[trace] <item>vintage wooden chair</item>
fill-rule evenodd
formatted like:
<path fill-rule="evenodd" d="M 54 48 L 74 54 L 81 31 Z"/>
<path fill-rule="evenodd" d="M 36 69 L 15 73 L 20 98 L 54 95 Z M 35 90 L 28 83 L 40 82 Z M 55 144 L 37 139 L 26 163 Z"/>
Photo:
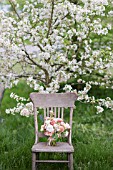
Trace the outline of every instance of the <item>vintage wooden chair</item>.
<path fill-rule="evenodd" d="M 67 108 L 71 109 L 70 110 L 69 123 L 72 129 L 72 118 L 74 106 L 74 103 L 77 98 L 77 95 L 74 93 L 61 93 L 45 94 L 37 93 L 35 92 L 30 94 L 30 98 L 33 103 L 34 109 L 34 114 L 35 132 L 35 143 L 32 148 L 32 170 L 36 170 L 38 167 L 38 163 L 50 162 L 55 163 L 53 162 L 60 163 L 68 163 L 69 170 L 73 170 L 73 157 L 74 147 L 73 149 L 71 138 L 72 134 L 72 130 L 71 129 L 69 133 L 67 142 L 57 142 L 57 145 L 55 146 L 47 146 L 47 143 L 45 142 L 39 142 L 39 138 L 43 136 L 45 136 L 39 132 L 38 133 L 37 109 L 39 108 L 43 108 L 44 110 L 44 118 L 47 116 L 49 116 L 49 110 L 53 110 L 55 114 L 55 117 L 59 117 L 63 118 L 65 113 L 64 114 L 64 109 Z M 42 153 L 40 152 L 51 153 L 67 153 L 67 160 L 39 160 L 39 153 Z"/>

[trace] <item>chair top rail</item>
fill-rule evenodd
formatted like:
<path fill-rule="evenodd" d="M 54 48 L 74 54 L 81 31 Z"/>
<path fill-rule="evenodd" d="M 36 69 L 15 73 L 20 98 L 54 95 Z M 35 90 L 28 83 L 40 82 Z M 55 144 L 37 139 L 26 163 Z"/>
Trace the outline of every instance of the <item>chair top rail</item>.
<path fill-rule="evenodd" d="M 41 108 L 50 107 L 74 107 L 74 103 L 77 98 L 77 94 L 75 93 L 51 93 L 49 94 L 41 93 L 34 92 L 30 94 L 30 98 L 32 101 L 35 107 L 43 107 Z"/>

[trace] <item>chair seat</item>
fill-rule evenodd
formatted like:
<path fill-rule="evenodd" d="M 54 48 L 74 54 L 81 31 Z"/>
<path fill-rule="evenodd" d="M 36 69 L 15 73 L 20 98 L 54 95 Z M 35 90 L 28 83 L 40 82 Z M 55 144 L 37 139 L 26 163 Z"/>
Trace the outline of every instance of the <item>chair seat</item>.
<path fill-rule="evenodd" d="M 74 149 L 72 145 L 70 145 L 66 142 L 57 142 L 57 145 L 55 146 L 49 146 L 48 147 L 47 142 L 40 142 L 38 143 L 34 145 L 33 144 L 32 151 L 33 152 L 63 152 L 70 153 L 74 152 Z"/>

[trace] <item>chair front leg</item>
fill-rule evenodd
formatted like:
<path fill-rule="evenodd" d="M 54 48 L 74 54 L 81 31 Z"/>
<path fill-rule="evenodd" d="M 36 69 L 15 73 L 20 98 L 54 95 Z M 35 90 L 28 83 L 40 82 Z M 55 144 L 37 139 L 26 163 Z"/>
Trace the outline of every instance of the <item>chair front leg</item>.
<path fill-rule="evenodd" d="M 69 153 L 69 157 L 68 155 L 69 159 L 69 170 L 73 170 L 73 153 Z"/>
<path fill-rule="evenodd" d="M 36 153 L 33 153 L 32 151 L 32 170 L 36 170 Z"/>

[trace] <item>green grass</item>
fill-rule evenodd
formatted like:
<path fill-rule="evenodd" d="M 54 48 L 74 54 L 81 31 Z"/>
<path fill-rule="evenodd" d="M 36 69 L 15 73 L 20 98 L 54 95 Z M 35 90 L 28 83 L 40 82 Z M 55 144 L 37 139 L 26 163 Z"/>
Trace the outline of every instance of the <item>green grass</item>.
<path fill-rule="evenodd" d="M 104 114 L 95 114 L 95 109 L 93 105 L 87 105 L 82 103 L 76 102 L 76 110 L 74 111 L 73 124 L 73 132 L 72 139 L 75 150 L 74 155 L 74 170 L 113 170 L 113 116 L 113 112 L 109 110 L 105 110 Z M 17 103 L 9 97 L 10 92 L 15 92 L 21 96 L 28 97 L 30 92 L 33 91 L 22 81 L 18 86 L 11 89 L 7 89 L 5 92 L 4 98 L 2 102 L 0 117 L 0 170 L 31 170 L 31 148 L 34 142 L 34 126 L 33 117 L 25 118 L 27 117 L 22 117 L 18 114 L 14 116 L 12 115 L 8 115 L 4 112 L 6 108 L 14 107 Z M 63 170 L 61 169 L 67 170 L 66 165 L 58 164 L 40 164 L 40 169 L 43 170 Z M 94 90 L 95 90 L 95 95 L 104 96 L 102 97 L 109 96 L 113 97 L 110 91 L 94 89 L 91 91 L 92 95 Z M 50 157 L 58 159 L 62 157 L 66 158 L 66 155 L 58 154 L 60 155 L 54 155 L 41 154 L 41 158 L 46 158 Z"/>

